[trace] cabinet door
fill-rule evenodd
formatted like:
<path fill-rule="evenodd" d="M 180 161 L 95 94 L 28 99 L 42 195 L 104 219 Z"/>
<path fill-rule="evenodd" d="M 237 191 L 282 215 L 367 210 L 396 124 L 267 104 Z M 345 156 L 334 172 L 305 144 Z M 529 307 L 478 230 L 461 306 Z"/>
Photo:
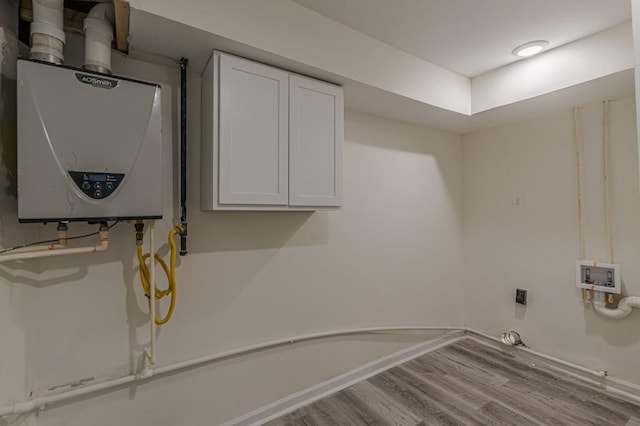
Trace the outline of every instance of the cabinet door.
<path fill-rule="evenodd" d="M 288 198 L 288 73 L 271 67 L 227 55 L 221 55 L 220 59 L 219 182 L 219 204 L 270 205 L 287 205 Z"/>
<path fill-rule="evenodd" d="M 322 82 L 294 75 L 290 75 L 290 115 L 289 130 L 290 134 L 289 159 L 289 205 L 294 206 L 340 206 L 342 197 L 342 154 L 344 109 L 342 88 Z"/>

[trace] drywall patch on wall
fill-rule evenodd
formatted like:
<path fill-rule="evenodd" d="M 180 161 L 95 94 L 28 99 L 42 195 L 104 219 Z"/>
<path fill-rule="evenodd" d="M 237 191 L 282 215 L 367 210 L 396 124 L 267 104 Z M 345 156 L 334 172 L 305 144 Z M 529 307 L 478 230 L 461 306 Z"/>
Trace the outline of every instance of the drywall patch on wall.
<path fill-rule="evenodd" d="M 575 156 L 573 146 L 573 115 L 569 109 L 535 119 L 470 134 L 463 137 L 465 264 L 466 325 L 494 335 L 510 329 L 519 331 L 525 342 L 540 351 L 594 368 L 608 370 L 612 375 L 640 385 L 640 371 L 637 367 L 637 354 L 640 349 L 640 313 L 635 312 L 627 319 L 620 321 L 608 320 L 596 315 L 590 307 L 582 304 L 579 290 L 575 288 L 575 262 L 578 258 L 578 236 Z M 627 97 L 610 103 L 610 126 L 613 220 L 616 262 L 621 264 L 624 294 L 640 295 L 640 210 L 634 97 Z M 585 212 L 585 228 L 588 258 L 605 261 L 602 131 L 603 104 L 596 103 L 580 108 Z M 516 306 L 514 296 L 516 287 L 530 290 L 527 308 Z"/>

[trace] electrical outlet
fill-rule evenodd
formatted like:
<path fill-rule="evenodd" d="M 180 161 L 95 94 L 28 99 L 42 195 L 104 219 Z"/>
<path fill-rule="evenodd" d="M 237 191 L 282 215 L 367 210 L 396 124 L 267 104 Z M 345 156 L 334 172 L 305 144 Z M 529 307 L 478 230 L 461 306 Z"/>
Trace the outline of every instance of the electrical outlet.
<path fill-rule="evenodd" d="M 527 305 L 527 290 L 521 289 L 516 289 L 516 293 L 515 302 L 522 305 Z"/>

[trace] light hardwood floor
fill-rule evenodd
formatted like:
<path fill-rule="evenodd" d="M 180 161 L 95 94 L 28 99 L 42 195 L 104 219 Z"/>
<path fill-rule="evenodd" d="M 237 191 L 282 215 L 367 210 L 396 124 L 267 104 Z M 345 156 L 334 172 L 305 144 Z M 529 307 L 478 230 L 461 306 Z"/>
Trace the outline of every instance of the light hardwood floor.
<path fill-rule="evenodd" d="M 609 425 L 640 426 L 640 406 L 615 397 L 569 376 L 533 367 L 509 355 L 480 343 L 470 338 L 465 339 L 391 369 L 268 423 L 269 426 L 299 425 L 394 425 L 403 426 L 426 425 L 580 425 L 605 426 Z"/>

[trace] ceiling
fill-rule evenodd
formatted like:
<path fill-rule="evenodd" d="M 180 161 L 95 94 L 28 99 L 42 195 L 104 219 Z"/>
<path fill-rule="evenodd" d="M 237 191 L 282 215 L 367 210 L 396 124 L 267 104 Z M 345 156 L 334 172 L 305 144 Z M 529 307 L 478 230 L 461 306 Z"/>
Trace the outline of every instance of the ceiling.
<path fill-rule="evenodd" d="M 518 60 L 510 53 L 516 46 L 534 40 L 549 40 L 551 49 L 632 19 L 630 0 L 293 0 L 299 4 L 392 46 L 444 68 L 467 77 L 474 77 Z"/>
<path fill-rule="evenodd" d="M 605 99 L 613 99 L 634 94 L 634 47 L 629 0 L 257 0 L 247 1 L 211 0 L 184 0 L 179 4 L 172 0 L 129 0 L 131 5 L 129 58 L 153 62 L 165 58 L 172 67 L 179 57 L 188 57 L 191 72 L 200 73 L 215 49 L 343 86 L 346 107 L 384 117 L 464 134 L 565 108 L 570 108 Z M 541 37 L 549 40 L 553 49 L 541 55 L 515 63 L 511 52 L 515 45 Z M 342 24 L 347 21 L 371 28 L 359 29 Z M 312 7 L 337 19 L 332 19 L 307 7 Z"/>

